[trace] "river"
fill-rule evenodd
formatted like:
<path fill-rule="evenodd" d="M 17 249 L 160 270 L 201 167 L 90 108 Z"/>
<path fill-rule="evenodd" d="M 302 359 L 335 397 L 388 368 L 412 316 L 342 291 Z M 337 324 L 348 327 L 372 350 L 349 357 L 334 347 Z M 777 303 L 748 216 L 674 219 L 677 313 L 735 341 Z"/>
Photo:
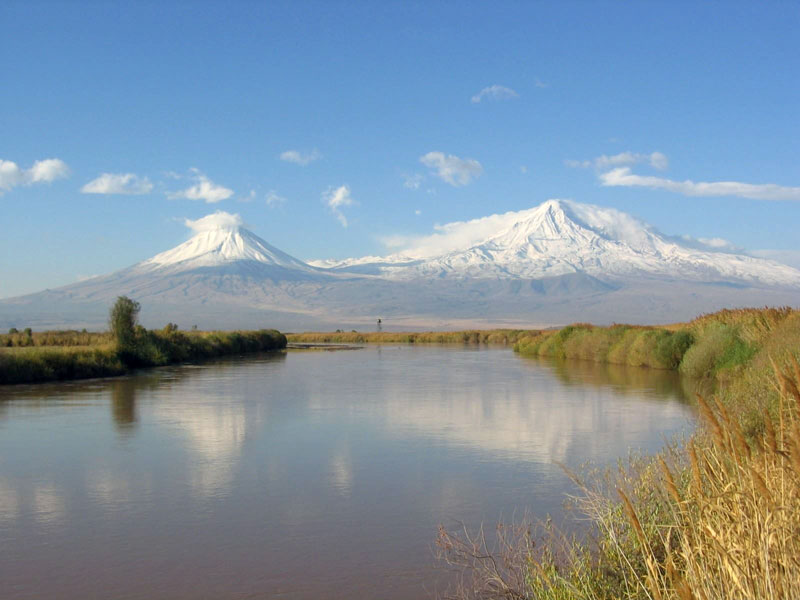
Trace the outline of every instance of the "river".
<path fill-rule="evenodd" d="M 2 599 L 160 599 L 331 598 L 431 598 L 447 584 L 447 577 L 435 564 L 432 550 L 438 525 L 462 521 L 471 527 L 516 518 L 525 511 L 537 517 L 560 515 L 565 492 L 575 491 L 559 463 L 576 468 L 587 460 L 609 465 L 633 448 L 654 452 L 677 433 L 691 431 L 695 416 L 685 397 L 689 385 L 673 373 L 582 362 L 554 363 L 522 358 L 504 348 L 386 346 L 347 351 L 296 351 L 149 370 L 121 378 L 0 388 L 0 586 Z"/>

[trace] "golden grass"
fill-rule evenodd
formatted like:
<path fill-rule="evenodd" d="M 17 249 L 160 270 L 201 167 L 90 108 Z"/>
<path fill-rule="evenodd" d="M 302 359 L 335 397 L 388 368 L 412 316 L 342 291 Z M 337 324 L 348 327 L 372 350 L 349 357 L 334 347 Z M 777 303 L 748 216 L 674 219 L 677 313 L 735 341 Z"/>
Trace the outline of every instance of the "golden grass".
<path fill-rule="evenodd" d="M 661 457 L 659 464 L 663 475 L 659 489 L 668 499 L 669 515 L 653 540 L 640 532 L 637 511 L 621 492 L 628 519 L 640 542 L 638 548 L 647 566 L 646 572 L 630 572 L 632 584 L 647 590 L 652 598 L 664 598 L 713 600 L 727 598 L 757 599 L 800 598 L 800 421 L 798 417 L 800 368 L 794 359 L 790 368 L 776 369 L 776 380 L 780 386 L 781 409 L 778 423 L 767 418 L 765 434 L 748 445 L 740 426 L 728 413 L 723 404 L 699 399 L 702 419 L 710 431 L 708 442 L 692 442 L 688 450 L 691 476 L 687 485 L 679 487 L 675 481 L 681 477 Z"/>
<path fill-rule="evenodd" d="M 717 372 L 717 395 L 698 397 L 700 428 L 686 444 L 670 447 L 656 457 L 634 457 L 603 474 L 571 475 L 581 492 L 570 501 L 581 522 L 588 522 L 589 530 L 579 537 L 563 535 L 546 523 L 524 522 L 501 528 L 491 544 L 484 538 L 440 530 L 438 542 L 440 557 L 462 571 L 452 598 L 587 599 L 675 600 L 800 599 L 800 326 L 800 313 L 791 309 L 733 310 L 704 316 L 672 332 L 689 330 L 701 339 L 712 333 L 718 337 L 717 357 L 730 358 L 730 348 L 755 347 L 742 364 L 730 364 Z M 628 335 L 638 339 L 638 334 L 624 332 L 622 342 Z"/>

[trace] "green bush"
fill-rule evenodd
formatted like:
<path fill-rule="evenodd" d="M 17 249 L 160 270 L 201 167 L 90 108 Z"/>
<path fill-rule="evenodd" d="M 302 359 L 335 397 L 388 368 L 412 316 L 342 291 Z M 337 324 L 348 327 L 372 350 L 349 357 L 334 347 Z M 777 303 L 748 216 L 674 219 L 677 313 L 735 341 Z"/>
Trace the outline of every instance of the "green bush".
<path fill-rule="evenodd" d="M 716 323 L 712 323 L 703 330 L 694 344 L 686 352 L 680 365 L 681 372 L 693 377 L 702 377 L 713 376 L 716 372 L 724 355 L 728 352 L 730 347 L 741 341 L 737 334 L 737 326 Z"/>
<path fill-rule="evenodd" d="M 686 353 L 694 342 L 694 336 L 690 331 L 684 330 L 673 332 L 668 332 L 669 335 L 662 337 L 658 342 L 655 349 L 655 353 L 657 358 L 665 368 L 672 369 L 677 369 Z"/>

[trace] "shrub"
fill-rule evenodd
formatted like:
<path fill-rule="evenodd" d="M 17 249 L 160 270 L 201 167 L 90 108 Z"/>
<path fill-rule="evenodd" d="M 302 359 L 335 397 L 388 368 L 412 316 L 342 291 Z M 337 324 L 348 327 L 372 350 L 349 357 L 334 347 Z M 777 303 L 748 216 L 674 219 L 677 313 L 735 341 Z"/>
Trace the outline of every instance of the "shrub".
<path fill-rule="evenodd" d="M 713 376 L 719 368 L 723 367 L 723 358 L 728 352 L 733 354 L 727 358 L 732 363 L 744 354 L 741 350 L 730 351 L 731 347 L 743 343 L 738 336 L 737 327 L 720 323 L 712 323 L 699 335 L 697 340 L 686 352 L 680 365 L 681 372 L 693 377 L 700 377 Z"/>
<path fill-rule="evenodd" d="M 669 335 L 662 337 L 658 342 L 655 349 L 655 353 L 657 358 L 665 368 L 674 369 L 678 368 L 685 354 L 694 342 L 694 335 L 689 331 L 681 330 L 674 332 L 670 332 Z"/>

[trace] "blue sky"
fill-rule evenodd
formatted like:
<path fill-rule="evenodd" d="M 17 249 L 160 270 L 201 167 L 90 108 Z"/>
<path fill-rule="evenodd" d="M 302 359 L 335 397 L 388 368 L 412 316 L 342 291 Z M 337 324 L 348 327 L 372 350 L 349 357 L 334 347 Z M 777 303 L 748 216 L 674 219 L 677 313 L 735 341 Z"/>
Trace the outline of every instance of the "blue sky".
<path fill-rule="evenodd" d="M 800 265 L 800 3 L 564 2 L 449 2 L 93 3 L 7 0 L 0 4 L 0 298 L 36 291 L 125 267 L 181 243 L 192 233 L 183 223 L 219 210 L 239 214 L 255 233 L 302 260 L 388 253 L 384 240 L 430 233 L 436 225 L 534 206 L 552 197 L 619 208 L 668 233 L 724 239 L 750 251 L 770 251 Z"/>

